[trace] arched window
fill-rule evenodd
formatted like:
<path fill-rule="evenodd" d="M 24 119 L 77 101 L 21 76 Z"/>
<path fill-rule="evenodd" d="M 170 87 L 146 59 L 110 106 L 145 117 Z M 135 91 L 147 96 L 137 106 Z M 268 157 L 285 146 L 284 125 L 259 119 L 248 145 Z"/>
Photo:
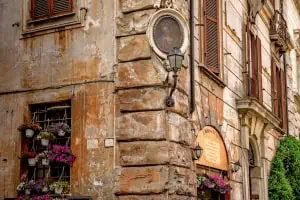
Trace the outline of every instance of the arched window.
<path fill-rule="evenodd" d="M 250 143 L 248 154 L 249 172 L 249 188 L 250 200 L 257 200 L 259 199 L 260 189 L 260 178 L 259 180 L 260 174 L 259 176 L 260 167 L 256 166 L 258 165 L 257 157 L 257 153 L 252 143 Z"/>

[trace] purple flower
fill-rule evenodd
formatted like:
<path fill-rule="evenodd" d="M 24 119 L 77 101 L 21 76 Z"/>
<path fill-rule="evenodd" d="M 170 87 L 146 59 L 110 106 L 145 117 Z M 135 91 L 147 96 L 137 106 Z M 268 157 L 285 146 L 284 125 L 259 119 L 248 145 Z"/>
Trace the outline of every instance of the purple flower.
<path fill-rule="evenodd" d="M 70 147 L 66 146 L 58 145 L 53 145 L 52 149 L 48 152 L 48 158 L 52 161 L 54 161 L 68 164 L 72 166 L 72 165 L 76 158 L 71 152 Z"/>

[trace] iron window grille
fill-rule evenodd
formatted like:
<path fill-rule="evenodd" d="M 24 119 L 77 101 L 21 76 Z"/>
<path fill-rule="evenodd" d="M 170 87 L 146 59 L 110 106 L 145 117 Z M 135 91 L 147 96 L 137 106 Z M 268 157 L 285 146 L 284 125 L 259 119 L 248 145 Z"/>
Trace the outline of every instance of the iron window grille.
<path fill-rule="evenodd" d="M 62 101 L 64 102 L 50 103 L 30 105 L 31 116 L 43 129 L 47 129 L 51 124 L 62 123 L 66 123 L 71 128 L 71 101 Z M 28 180 L 35 178 L 36 180 L 41 179 L 47 179 L 51 181 L 63 180 L 64 181 L 70 181 L 70 166 L 63 163 L 51 162 L 50 166 L 43 166 L 41 162 L 38 162 L 35 167 L 28 166 L 27 161 L 22 159 L 21 166 L 21 173 L 28 171 Z M 61 137 L 57 137 L 51 141 L 51 143 L 48 147 L 44 147 L 40 145 L 40 141 L 35 139 L 28 139 L 22 136 L 22 151 L 26 148 L 31 151 L 33 150 L 37 153 L 42 152 L 51 148 L 52 144 L 62 145 L 66 145 L 70 147 L 71 141 L 71 133 Z"/>

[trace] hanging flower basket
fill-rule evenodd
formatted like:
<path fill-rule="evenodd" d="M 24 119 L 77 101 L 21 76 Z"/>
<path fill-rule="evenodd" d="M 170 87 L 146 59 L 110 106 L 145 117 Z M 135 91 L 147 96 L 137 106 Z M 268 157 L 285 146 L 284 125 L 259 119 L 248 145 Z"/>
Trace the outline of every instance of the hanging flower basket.
<path fill-rule="evenodd" d="M 41 140 L 41 145 L 43 146 L 47 146 L 49 145 L 49 141 L 53 139 L 55 139 L 55 137 L 51 132 L 44 130 L 40 132 L 37 137 L 38 140 Z"/>
<path fill-rule="evenodd" d="M 49 139 L 41 139 L 41 145 L 44 146 L 48 146 L 49 144 Z"/>
<path fill-rule="evenodd" d="M 72 166 L 74 161 L 75 161 L 76 157 L 76 156 L 72 154 L 70 147 L 66 146 L 58 145 L 53 145 L 52 149 L 48 152 L 48 159 L 49 157 L 50 161 L 54 161 L 67 164 L 71 166 Z"/>
<path fill-rule="evenodd" d="M 42 192 L 44 193 L 48 193 L 49 191 L 49 186 L 48 185 L 44 185 L 42 188 Z"/>
<path fill-rule="evenodd" d="M 36 158 L 28 158 L 28 165 L 31 166 L 35 166 L 37 161 Z"/>
<path fill-rule="evenodd" d="M 18 129 L 21 133 L 25 133 L 25 136 L 28 138 L 32 138 L 34 134 L 35 133 L 40 131 L 41 129 L 41 128 L 38 123 L 34 123 L 30 122 L 32 123 L 28 123 L 22 124 L 22 125 L 18 127 Z"/>
<path fill-rule="evenodd" d="M 61 137 L 65 136 L 65 132 L 66 133 L 63 129 L 60 129 L 58 132 L 58 136 L 62 136 Z"/>
<path fill-rule="evenodd" d="M 222 177 L 213 175 L 214 176 L 198 176 L 197 179 L 197 186 L 200 190 L 211 189 L 218 192 L 222 194 L 224 194 L 228 193 L 231 189 L 230 185 L 225 183 L 225 181 Z"/>
<path fill-rule="evenodd" d="M 51 161 L 47 158 L 43 158 L 45 159 L 42 159 L 42 165 L 45 166 L 49 166 L 50 162 Z"/>
<path fill-rule="evenodd" d="M 68 124 L 64 123 L 55 123 L 57 124 L 50 125 L 49 130 L 55 134 L 61 137 L 64 137 L 65 135 L 70 133 L 71 131 L 71 130 Z"/>
<path fill-rule="evenodd" d="M 55 192 L 55 194 L 57 194 L 68 193 L 70 189 L 70 187 L 69 182 L 65 181 L 59 181 L 52 183 L 50 186 L 50 190 Z"/>
<path fill-rule="evenodd" d="M 32 138 L 34 134 L 34 130 L 30 129 L 26 129 L 25 132 L 25 136 L 28 138 Z"/>

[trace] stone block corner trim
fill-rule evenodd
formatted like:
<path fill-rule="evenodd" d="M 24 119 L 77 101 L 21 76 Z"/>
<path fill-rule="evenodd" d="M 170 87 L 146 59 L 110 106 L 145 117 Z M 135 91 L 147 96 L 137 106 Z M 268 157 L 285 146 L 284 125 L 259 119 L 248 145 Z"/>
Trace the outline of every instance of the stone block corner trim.
<path fill-rule="evenodd" d="M 162 193 L 167 190 L 168 186 L 168 182 L 169 172 L 167 166 L 156 166 L 154 167 L 138 167 L 124 168 L 120 169 L 120 173 L 116 179 L 116 184 L 115 193 L 118 195 L 135 194 L 158 194 Z"/>

